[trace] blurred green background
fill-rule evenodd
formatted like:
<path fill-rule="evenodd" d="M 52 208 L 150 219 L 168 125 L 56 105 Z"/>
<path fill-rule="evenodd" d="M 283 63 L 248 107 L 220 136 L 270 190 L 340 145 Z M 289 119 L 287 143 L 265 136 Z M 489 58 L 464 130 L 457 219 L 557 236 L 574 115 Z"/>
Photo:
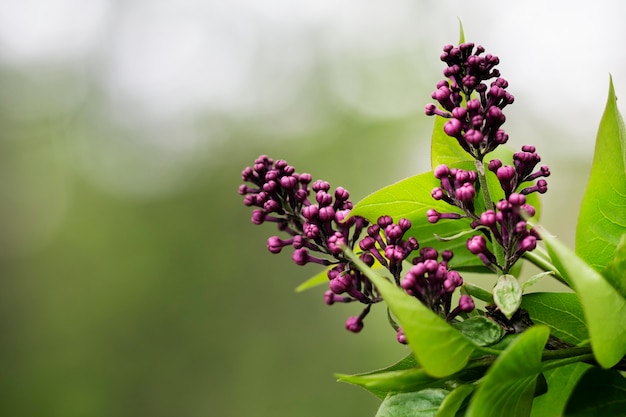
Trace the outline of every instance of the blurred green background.
<path fill-rule="evenodd" d="M 396 343 L 382 307 L 372 312 L 361 335 L 344 331 L 344 319 L 361 311 L 357 305 L 325 307 L 322 288 L 296 295 L 293 288 L 318 270 L 293 266 L 288 254 L 270 255 L 264 241 L 275 232 L 270 225 L 254 226 L 238 192 L 241 170 L 262 153 L 289 161 L 295 168 L 349 189 L 354 201 L 387 184 L 428 169 L 428 145 L 433 121 L 422 114 L 443 67 L 438 58 L 442 45 L 458 41 L 458 17 L 463 20 L 467 36 L 501 58 L 501 70 L 518 102 L 507 111 L 512 146 L 534 143 L 553 172 L 542 223 L 569 243 L 573 243 L 574 223 L 589 169 L 595 133 L 612 71 L 618 96 L 626 82 L 620 3 L 527 2 L 503 7 L 500 2 L 404 1 L 291 2 L 144 1 L 11 0 L 0 10 L 0 375 L 2 416 L 96 417 L 101 416 L 155 417 L 332 416 L 374 415 L 378 401 L 359 389 L 334 382 L 333 372 L 358 372 L 388 365 L 407 353 Z"/>

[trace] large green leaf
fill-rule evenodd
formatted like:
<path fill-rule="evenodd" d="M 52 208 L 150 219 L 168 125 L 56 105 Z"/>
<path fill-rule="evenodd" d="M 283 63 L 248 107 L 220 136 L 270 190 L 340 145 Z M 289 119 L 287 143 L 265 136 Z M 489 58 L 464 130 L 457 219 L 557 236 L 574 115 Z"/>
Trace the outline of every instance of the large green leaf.
<path fill-rule="evenodd" d="M 449 391 L 441 389 L 426 389 L 418 392 L 390 394 L 382 403 L 375 417 L 434 417 L 437 409 Z"/>
<path fill-rule="evenodd" d="M 521 307 L 528 311 L 531 318 L 535 324 L 544 324 L 550 327 L 552 335 L 566 342 L 573 344 L 578 344 L 589 338 L 586 326 L 584 320 L 583 310 L 576 294 L 572 293 L 532 293 L 523 296 Z"/>
<path fill-rule="evenodd" d="M 467 250 L 466 245 L 467 236 L 444 242 L 437 239 L 436 235 L 443 237 L 453 236 L 470 229 L 470 221 L 465 219 L 443 221 L 433 224 L 428 222 L 426 212 L 432 208 L 440 212 L 455 212 L 455 208 L 441 201 L 434 200 L 431 195 L 431 190 L 441 185 L 430 171 L 400 181 L 374 192 L 357 203 L 351 211 L 351 215 L 358 215 L 366 218 L 371 222 L 375 222 L 381 215 L 390 215 L 396 222 L 401 218 L 405 218 L 411 221 L 412 227 L 408 234 L 417 238 L 421 247 L 430 246 L 440 250 L 453 250 L 455 255 L 451 263 L 454 268 L 471 267 L 483 267 L 482 262 Z"/>
<path fill-rule="evenodd" d="M 547 380 L 548 392 L 535 398 L 533 402 L 531 417 L 562 417 L 568 400 L 577 383 L 584 373 L 591 365 L 580 362 L 560 367 L 548 371 L 544 374 Z"/>
<path fill-rule="evenodd" d="M 535 392 L 536 382 L 542 368 L 541 360 L 543 349 L 549 335 L 549 328 L 539 325 L 530 328 L 523 333 L 499 356 L 485 375 L 473 396 L 466 417 L 527 417 L 530 413 Z"/>
<path fill-rule="evenodd" d="M 472 394 L 475 389 L 476 385 L 472 384 L 464 384 L 459 386 L 449 393 L 442 402 L 438 411 L 435 417 L 455 417 L 466 405 L 468 397 Z"/>
<path fill-rule="evenodd" d="M 626 234 L 624 234 L 621 239 L 616 249 L 615 255 L 613 259 L 602 272 L 602 274 L 613 287 L 626 299 Z"/>
<path fill-rule="evenodd" d="M 464 368 L 473 352 L 479 347 L 457 330 L 415 298 L 410 296 L 386 279 L 376 274 L 362 262 L 351 252 L 346 250 L 347 254 L 356 265 L 374 283 L 405 333 L 410 346 L 417 360 L 428 374 L 434 377 L 445 377 L 453 374 Z"/>
<path fill-rule="evenodd" d="M 595 367 L 591 367 L 585 373 L 574 390 L 567 405 L 564 415 L 564 417 L 623 417 L 626 413 L 626 378 L 617 371 L 599 369 Z"/>
<path fill-rule="evenodd" d="M 613 84 L 611 78 L 606 106 L 599 127 L 596 142 L 594 157 L 590 177 L 582 203 L 576 231 L 576 253 L 597 271 L 601 271 L 612 261 L 617 246 L 622 236 L 626 231 L 626 134 L 624 123 L 617 107 Z"/>
<path fill-rule="evenodd" d="M 589 332 L 594 355 L 599 364 L 606 368 L 614 366 L 626 353 L 626 334 L 624 327 L 626 320 L 626 301 L 602 276 L 564 244 L 553 236 L 542 230 L 541 235 L 546 245 L 553 263 L 559 270 L 562 276 L 575 291 L 580 300 Z"/>

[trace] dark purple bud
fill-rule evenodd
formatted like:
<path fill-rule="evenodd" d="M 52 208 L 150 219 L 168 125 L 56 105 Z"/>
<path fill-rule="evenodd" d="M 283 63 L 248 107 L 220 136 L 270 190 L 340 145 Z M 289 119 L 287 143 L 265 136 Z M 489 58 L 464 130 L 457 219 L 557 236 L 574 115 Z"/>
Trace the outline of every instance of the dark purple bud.
<path fill-rule="evenodd" d="M 504 130 L 498 129 L 495 135 L 495 142 L 500 145 L 503 144 L 507 143 L 508 139 L 509 138 L 507 133 Z"/>
<path fill-rule="evenodd" d="M 499 168 L 503 165 L 501 161 L 502 160 L 496 159 L 492 160 L 491 160 L 488 165 L 488 169 L 493 172 L 496 173 Z"/>
<path fill-rule="evenodd" d="M 531 251 L 535 249 L 537 244 L 536 239 L 534 236 L 530 235 L 528 236 L 527 236 L 523 239 L 522 240 L 519 245 L 519 249 L 523 251 Z"/>
<path fill-rule="evenodd" d="M 346 303 L 351 301 L 354 300 L 348 297 L 343 297 L 333 293 L 332 291 L 329 291 L 325 292 L 324 297 L 325 304 L 330 305 L 332 305 L 337 302 Z"/>
<path fill-rule="evenodd" d="M 249 194 L 244 197 L 244 205 L 249 207 L 255 205 L 256 203 L 256 196 L 252 194 Z"/>
<path fill-rule="evenodd" d="M 349 192 L 342 187 L 337 187 L 337 188 L 335 191 L 335 197 L 337 200 L 344 201 L 348 199 L 349 199 Z"/>
<path fill-rule="evenodd" d="M 363 251 L 367 251 L 374 248 L 376 243 L 375 239 L 370 236 L 364 236 L 359 243 L 359 246 Z"/>
<path fill-rule="evenodd" d="M 492 210 L 488 210 L 484 212 L 483 212 L 480 217 L 480 221 L 482 225 L 489 227 L 493 226 L 496 222 L 496 215 L 494 211 Z"/>
<path fill-rule="evenodd" d="M 464 202 L 472 202 L 475 196 L 475 191 L 474 186 L 470 183 L 465 183 L 460 187 L 455 190 L 455 196 L 457 200 Z"/>
<path fill-rule="evenodd" d="M 351 277 L 347 274 L 341 274 L 336 277 L 329 282 L 329 287 L 332 292 L 336 294 L 343 294 L 353 285 Z"/>
<path fill-rule="evenodd" d="M 436 260 L 438 257 L 438 252 L 435 248 L 429 247 L 425 247 L 420 250 L 420 256 L 425 260 Z"/>
<path fill-rule="evenodd" d="M 435 105 L 431 103 L 432 104 L 427 104 L 425 107 L 425 113 L 427 116 L 431 116 L 436 114 L 436 111 L 437 109 Z"/>
<path fill-rule="evenodd" d="M 482 235 L 477 235 L 472 237 L 468 240 L 466 245 L 468 249 L 472 254 L 476 254 L 483 253 L 487 251 L 486 240 Z"/>
<path fill-rule="evenodd" d="M 292 260 L 298 265 L 305 265 L 309 262 L 310 258 L 310 256 L 305 248 L 295 249 L 292 255 Z"/>
<path fill-rule="evenodd" d="M 263 206 L 266 211 L 266 212 L 271 213 L 276 212 L 280 209 L 280 205 L 276 200 L 270 199 L 265 202 Z"/>
<path fill-rule="evenodd" d="M 449 175 L 450 174 L 450 170 L 447 165 L 440 165 L 435 168 L 434 172 L 434 176 L 438 179 L 440 179 Z"/>
<path fill-rule="evenodd" d="M 328 238 L 327 242 L 327 246 L 330 251 L 334 254 L 338 254 L 342 252 L 347 243 L 343 235 L 339 232 L 335 232 L 333 235 Z"/>
<path fill-rule="evenodd" d="M 460 287 L 463 283 L 463 279 L 457 271 L 448 271 L 445 277 L 445 281 L 443 283 L 443 287 L 446 292 L 451 293 L 458 287 Z"/>
<path fill-rule="evenodd" d="M 375 262 L 375 258 L 369 253 L 364 253 L 359 256 L 360 260 L 370 267 L 372 267 L 373 266 Z"/>
<path fill-rule="evenodd" d="M 384 215 L 386 216 L 380 216 L 377 221 L 377 224 L 382 228 L 384 228 L 392 224 L 393 222 L 393 220 L 391 216 Z"/>
<path fill-rule="evenodd" d="M 403 261 L 406 257 L 407 254 L 405 252 L 400 246 L 396 245 L 389 245 L 384 249 L 385 256 L 389 261 L 394 262 L 399 262 Z"/>
<path fill-rule="evenodd" d="M 460 136 L 462 129 L 462 123 L 457 119 L 451 119 L 444 124 L 444 131 L 448 136 L 452 137 L 456 137 Z"/>
<path fill-rule="evenodd" d="M 280 239 L 280 238 L 276 236 L 273 236 L 267 239 L 267 247 L 270 252 L 275 254 L 280 253 L 283 247 L 289 245 L 288 241 L 284 241 Z"/>
<path fill-rule="evenodd" d="M 266 214 L 263 210 L 259 209 L 255 209 L 257 210 L 253 210 L 251 219 L 253 223 L 258 225 L 262 224 L 265 220 L 266 216 Z"/>
<path fill-rule="evenodd" d="M 262 185 L 263 191 L 270 193 L 274 192 L 278 187 L 278 185 L 275 180 L 271 180 Z"/>
<path fill-rule="evenodd" d="M 327 191 L 330 189 L 330 185 L 328 182 L 320 180 L 316 180 L 312 185 L 312 189 L 316 192 L 321 191 Z"/>
<path fill-rule="evenodd" d="M 468 295 L 464 294 L 462 294 L 459 300 L 459 306 L 462 312 L 468 313 L 472 311 L 475 307 L 475 305 L 472 298 Z"/>
<path fill-rule="evenodd" d="M 520 210 L 526 213 L 529 217 L 533 217 L 534 216 L 536 212 L 534 207 L 531 205 L 528 204 L 524 204 L 520 206 Z"/>
<path fill-rule="evenodd" d="M 320 236 L 320 231 L 318 226 L 314 223 L 305 222 L 303 226 L 303 231 L 305 236 L 309 239 L 315 239 Z"/>
<path fill-rule="evenodd" d="M 385 229 L 385 234 L 387 237 L 388 241 L 394 242 L 399 240 L 403 237 L 404 231 L 400 226 L 395 224 L 390 224 L 392 225 L 388 225 Z"/>
<path fill-rule="evenodd" d="M 469 129 L 463 136 L 466 141 L 470 144 L 474 146 L 479 146 L 482 141 L 484 136 L 483 135 L 479 130 L 473 129 Z"/>
<path fill-rule="evenodd" d="M 331 204 L 332 202 L 332 195 L 328 194 L 325 190 L 321 190 L 316 193 L 316 201 L 319 203 L 320 207 L 327 206 Z"/>
<path fill-rule="evenodd" d="M 316 220 L 319 214 L 319 207 L 316 205 L 309 205 L 302 208 L 302 214 L 304 218 L 310 221 Z"/>
<path fill-rule="evenodd" d="M 427 214 L 427 218 L 428 222 L 433 223 L 437 223 L 441 217 L 441 214 L 435 210 L 433 209 L 429 209 L 426 214 Z"/>
<path fill-rule="evenodd" d="M 335 211 L 333 207 L 331 206 L 326 206 L 319 209 L 319 217 L 321 221 L 327 222 L 332 221 L 335 217 Z"/>
<path fill-rule="evenodd" d="M 402 344 L 407 344 L 408 342 L 406 337 L 401 327 L 397 329 L 397 341 Z"/>
<path fill-rule="evenodd" d="M 449 250 L 443 250 L 441 254 L 442 259 L 444 262 L 448 262 L 452 259 L 454 255 L 453 251 Z"/>
<path fill-rule="evenodd" d="M 403 218 L 401 218 L 398 223 L 399 226 L 402 230 L 406 232 L 407 231 L 411 228 L 411 224 L 410 220 Z"/>
<path fill-rule="evenodd" d="M 311 174 L 307 173 L 304 173 L 299 175 L 299 181 L 302 185 L 306 185 L 310 183 L 312 181 L 312 177 Z"/>
<path fill-rule="evenodd" d="M 280 179 L 280 183 L 282 187 L 286 189 L 290 189 L 295 188 L 298 182 L 298 181 L 295 177 L 291 176 L 284 176 Z"/>
<path fill-rule="evenodd" d="M 361 318 L 361 317 L 352 316 L 347 319 L 346 324 L 346 329 L 354 333 L 357 333 L 361 331 L 364 326 L 363 322 Z"/>
<path fill-rule="evenodd" d="M 514 206 L 520 206 L 526 203 L 526 198 L 524 195 L 516 193 L 514 193 L 509 196 L 508 201 L 508 202 Z"/>

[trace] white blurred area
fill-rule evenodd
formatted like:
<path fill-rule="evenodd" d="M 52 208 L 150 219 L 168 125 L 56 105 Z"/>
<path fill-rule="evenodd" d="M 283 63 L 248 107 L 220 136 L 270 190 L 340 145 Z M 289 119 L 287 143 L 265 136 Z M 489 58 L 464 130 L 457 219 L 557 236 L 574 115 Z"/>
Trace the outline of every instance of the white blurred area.
<path fill-rule="evenodd" d="M 441 63 L 437 60 L 442 44 L 458 41 L 457 17 L 464 22 L 467 40 L 486 45 L 488 51 L 500 56 L 502 72 L 518 102 L 532 118 L 567 131 L 576 141 L 580 132 L 593 133 L 595 126 L 581 123 L 596 118 L 605 96 L 609 72 L 613 73 L 617 89 L 626 84 L 625 50 L 622 44 L 626 29 L 621 23 L 624 7 L 619 1 L 584 2 L 568 1 L 508 3 L 483 1 L 333 1 L 243 0 L 227 1 L 185 0 L 121 1 L 93 0 L 5 0 L 0 15 L 0 57 L 4 67 L 29 73 L 28 82 L 45 83 L 50 68 L 68 67 L 76 73 L 74 85 L 64 86 L 58 101 L 48 105 L 79 106 L 91 88 L 79 85 L 94 76 L 106 99 L 106 109 L 115 125 L 154 131 L 148 140 L 169 151 L 190 151 L 206 142 L 225 140 L 229 134 L 220 129 L 201 135 L 193 131 L 196 116 L 212 114 L 243 120 L 269 119 L 277 137 L 296 132 L 324 122 L 311 113 L 301 92 L 318 70 L 328 71 L 331 91 L 340 105 L 374 118 L 421 117 L 421 109 L 429 97 L 409 88 L 440 77 Z M 576 143 L 567 150 L 589 151 L 588 143 Z M 33 109 L 9 108 L 18 119 Z M 300 123 L 275 124 L 276 120 L 296 120 Z M 554 139 L 572 145 L 572 138 Z"/>
<path fill-rule="evenodd" d="M 533 1 L 520 2 L 395 0 L 385 1 L 194 0 L 5 0 L 0 11 L 0 68 L 13 75 L 0 83 L 3 93 L 11 97 L 0 110 L 14 120 L 25 123 L 52 112 L 80 121 L 65 126 L 83 173 L 109 190 L 134 195 L 166 194 L 187 180 L 188 165 L 231 137 L 231 125 L 249 126 L 271 138 L 286 139 L 323 129 L 330 116 L 317 102 L 320 90 L 331 97 L 335 107 L 372 119 L 419 118 L 444 65 L 438 60 L 442 45 L 458 41 L 458 20 L 463 20 L 467 40 L 479 43 L 501 58 L 500 69 L 517 101 L 508 113 L 510 137 L 522 136 L 519 142 L 539 143 L 538 131 L 554 130 L 547 152 L 557 155 L 587 155 L 593 150 L 593 140 L 607 91 L 609 71 L 613 76 L 618 96 L 626 89 L 626 50 L 622 45 L 626 30 L 621 20 L 625 9 L 621 2 Z M 33 84 L 44 95 L 33 98 Z"/>

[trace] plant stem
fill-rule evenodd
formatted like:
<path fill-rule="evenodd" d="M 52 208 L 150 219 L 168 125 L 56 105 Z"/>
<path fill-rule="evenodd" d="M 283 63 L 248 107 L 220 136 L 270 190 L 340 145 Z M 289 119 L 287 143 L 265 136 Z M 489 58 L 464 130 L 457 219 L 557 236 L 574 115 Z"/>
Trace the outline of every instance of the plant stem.
<path fill-rule="evenodd" d="M 483 199 L 486 210 L 495 210 L 494 204 L 491 198 L 486 177 L 485 169 L 482 160 L 475 159 L 474 164 L 476 169 Z M 505 255 L 502 247 L 494 242 L 493 245 L 493 251 L 496 258 L 497 262 L 500 267 L 505 267 Z"/>

